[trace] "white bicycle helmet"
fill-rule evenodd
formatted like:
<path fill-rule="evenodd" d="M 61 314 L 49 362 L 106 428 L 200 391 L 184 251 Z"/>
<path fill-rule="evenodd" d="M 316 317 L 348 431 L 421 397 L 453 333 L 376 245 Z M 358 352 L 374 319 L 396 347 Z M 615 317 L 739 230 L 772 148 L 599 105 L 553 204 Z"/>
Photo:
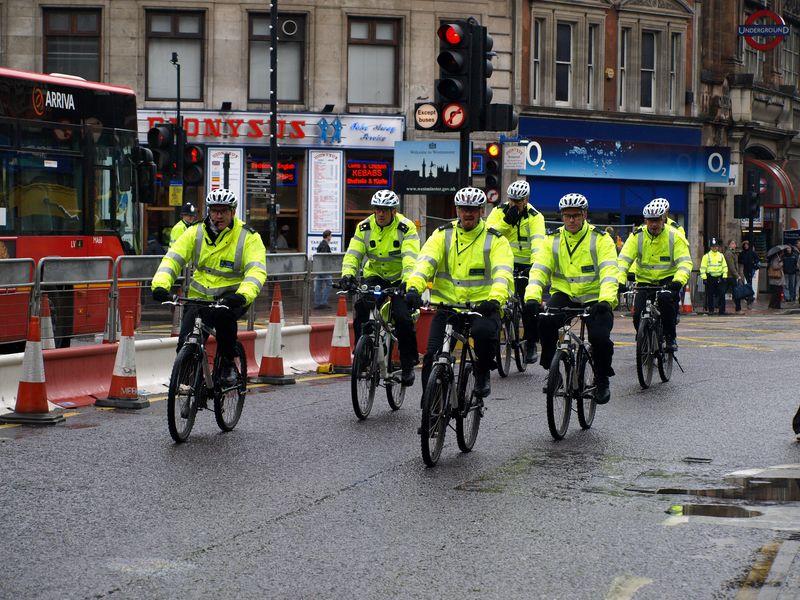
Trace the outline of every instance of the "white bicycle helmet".
<path fill-rule="evenodd" d="M 558 207 L 560 212 L 568 208 L 578 208 L 584 210 L 588 210 L 588 201 L 586 197 L 579 193 L 568 193 L 560 198 Z"/>
<path fill-rule="evenodd" d="M 455 196 L 454 202 L 456 206 L 479 207 L 484 205 L 487 200 L 486 195 L 483 190 L 473 187 L 466 187 L 459 190 L 458 191 Z"/>
<path fill-rule="evenodd" d="M 237 199 L 235 194 L 231 191 L 223 188 L 219 188 L 208 193 L 206 197 L 206 207 L 215 206 L 226 206 L 235 209 L 237 205 Z"/>
<path fill-rule="evenodd" d="M 395 207 L 399 206 L 399 199 L 396 193 L 391 190 L 385 189 L 376 191 L 372 198 L 370 204 L 375 207 L 395 208 Z"/>
<path fill-rule="evenodd" d="M 530 186 L 527 180 L 519 180 L 511 183 L 507 190 L 507 195 L 510 200 L 520 200 L 528 198 L 530 194 Z"/>
<path fill-rule="evenodd" d="M 651 202 L 655 202 L 657 201 L 663 204 L 665 208 L 665 211 L 668 213 L 670 209 L 670 205 L 668 200 L 665 198 L 659 197 L 661 198 L 656 198 Z"/>
<path fill-rule="evenodd" d="M 647 219 L 654 219 L 662 217 L 668 212 L 668 203 L 663 198 L 656 198 L 647 204 L 643 209 L 643 216 Z"/>

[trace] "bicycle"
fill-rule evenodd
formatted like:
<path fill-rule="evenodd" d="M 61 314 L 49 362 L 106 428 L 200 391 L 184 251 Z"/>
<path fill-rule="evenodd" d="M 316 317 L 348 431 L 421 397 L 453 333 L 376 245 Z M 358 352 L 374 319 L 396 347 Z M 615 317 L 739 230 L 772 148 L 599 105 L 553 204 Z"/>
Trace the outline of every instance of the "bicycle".
<path fill-rule="evenodd" d="M 434 359 L 429 378 L 423 392 L 421 425 L 418 431 L 421 441 L 422 459 L 429 468 L 435 466 L 440 457 L 446 433 L 451 418 L 457 422 L 455 428 L 459 449 L 465 453 L 470 452 L 475 444 L 484 410 L 483 400 L 474 396 L 475 377 L 474 372 L 475 354 L 469 341 L 472 318 L 481 314 L 472 310 L 472 304 L 461 305 L 430 304 L 442 310 L 450 312 L 451 316 L 446 325 L 442 347 Z M 454 370 L 456 358 L 451 352 L 457 342 L 462 344 L 457 375 Z M 457 309 L 466 310 L 461 313 Z"/>
<path fill-rule="evenodd" d="M 236 385 L 224 386 L 220 379 L 221 355 L 217 353 L 214 360 L 213 371 L 210 366 L 206 349 L 207 336 L 214 335 L 214 330 L 206 326 L 199 314 L 195 320 L 192 332 L 188 335 L 175 360 L 171 374 L 167 402 L 168 431 L 175 442 L 180 443 L 187 441 L 193 427 L 198 409 L 207 409 L 207 399 L 213 399 L 213 407 L 216 423 L 222 431 L 232 431 L 240 419 L 246 395 L 247 362 L 244 349 L 240 342 L 236 342 L 233 366 L 237 376 Z M 176 297 L 171 301 L 162 303 L 177 306 L 196 306 L 208 309 L 226 310 L 228 307 L 213 301 Z"/>
<path fill-rule="evenodd" d="M 505 379 L 510 373 L 511 359 L 513 354 L 518 372 L 524 372 L 527 367 L 525 357 L 527 346 L 526 340 L 520 338 L 520 325 L 522 318 L 522 303 L 516 294 L 512 293 L 504 308 L 501 319 L 496 360 L 498 367 L 498 374 Z M 527 280 L 527 276 L 522 276 L 515 273 L 515 278 Z"/>
<path fill-rule="evenodd" d="M 567 320 L 558 333 L 558 344 L 549 369 L 544 390 L 546 395 L 548 426 L 554 440 L 560 440 L 565 437 L 569 424 L 572 410 L 576 410 L 581 428 L 586 430 L 591 427 L 596 413 L 594 369 L 590 346 L 586 340 L 586 326 L 585 321 L 589 314 L 584 308 L 549 308 L 539 316 L 546 318 L 557 315 L 566 315 Z M 576 318 L 580 320 L 580 335 L 576 335 L 572 329 Z M 571 407 L 574 401 L 576 408 Z M 587 367 L 590 372 L 587 377 Z"/>
<path fill-rule="evenodd" d="M 341 294 L 351 293 L 362 298 L 371 297 L 370 319 L 363 324 L 360 336 L 356 343 L 351 374 L 351 398 L 354 411 L 359 420 L 365 420 L 370 413 L 373 405 L 376 388 L 381 384 L 385 389 L 389 406 L 394 411 L 399 410 L 404 402 L 406 387 L 401 385 L 401 368 L 391 359 L 397 342 L 390 316 L 391 308 L 390 297 L 404 295 L 399 288 L 382 288 L 377 285 L 373 287 L 363 284 L 354 290 L 337 292 Z"/>
<path fill-rule="evenodd" d="M 634 297 L 637 292 L 655 291 L 655 300 L 648 297 L 641 315 L 639 326 L 636 337 L 636 363 L 637 377 L 642 389 L 648 389 L 652 382 L 653 369 L 656 365 L 662 382 L 668 382 L 672 376 L 673 365 L 676 361 L 674 353 L 666 349 L 666 343 L 663 330 L 661 312 L 658 307 L 657 299 L 663 295 L 669 296 L 667 301 L 672 302 L 672 292 L 663 286 L 636 285 L 632 290 L 625 292 L 626 296 Z"/>

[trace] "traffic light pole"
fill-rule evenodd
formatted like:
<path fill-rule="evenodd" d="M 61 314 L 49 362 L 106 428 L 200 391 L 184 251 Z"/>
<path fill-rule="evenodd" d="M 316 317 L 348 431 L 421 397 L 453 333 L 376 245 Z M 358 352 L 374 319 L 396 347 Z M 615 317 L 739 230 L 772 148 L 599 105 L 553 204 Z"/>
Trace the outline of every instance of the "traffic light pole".
<path fill-rule="evenodd" d="M 276 250 L 277 232 L 277 208 L 276 204 L 277 198 L 278 158 L 277 135 L 277 94 L 276 96 L 278 59 L 277 52 L 278 12 L 278 0 L 271 0 L 270 7 L 270 71 L 269 75 L 270 87 L 270 157 L 271 167 L 270 196 L 268 209 L 269 215 L 269 252 L 273 254 Z"/>
<path fill-rule="evenodd" d="M 470 133 L 469 129 L 460 130 L 460 149 L 459 156 L 460 160 L 459 165 L 459 171 L 460 187 L 463 188 L 471 185 L 471 156 Z"/>
<path fill-rule="evenodd" d="M 184 141 L 184 133 L 181 112 L 181 65 L 180 65 L 177 52 L 173 52 L 171 62 L 176 68 L 176 81 L 177 85 L 176 94 L 176 112 L 177 134 L 176 147 L 177 145 L 177 177 L 181 182 L 181 204 L 183 204 L 183 188 L 184 150 L 185 146 Z"/>

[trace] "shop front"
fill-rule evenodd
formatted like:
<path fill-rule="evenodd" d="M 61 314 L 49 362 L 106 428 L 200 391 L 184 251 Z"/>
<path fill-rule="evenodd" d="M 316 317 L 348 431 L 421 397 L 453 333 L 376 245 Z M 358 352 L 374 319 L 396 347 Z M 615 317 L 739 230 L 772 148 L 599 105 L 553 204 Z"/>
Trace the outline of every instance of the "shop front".
<path fill-rule="evenodd" d="M 325 230 L 331 229 L 333 251 L 339 251 L 352 234 L 358 221 L 369 214 L 369 200 L 376 189 L 392 186 L 393 145 L 404 137 L 405 119 L 401 116 L 317 114 L 313 113 L 279 113 L 277 127 L 278 147 L 277 246 L 284 251 L 313 253 Z M 187 111 L 182 113 L 188 143 L 203 149 L 205 167 L 203 181 L 196 186 L 184 186 L 183 197 L 201 203 L 207 191 L 223 186 L 227 175 L 228 184 L 241 199 L 238 215 L 256 229 L 268 245 L 269 217 L 268 207 L 271 176 L 269 114 L 252 112 Z M 151 230 L 157 231 L 177 221 L 177 208 L 170 206 L 169 182 L 163 182 L 157 203 L 148 207 L 146 221 Z M 146 142 L 147 131 L 159 122 L 174 121 L 174 113 L 141 109 L 138 113 L 140 141 Z M 173 205 L 178 204 L 173 193 Z"/>

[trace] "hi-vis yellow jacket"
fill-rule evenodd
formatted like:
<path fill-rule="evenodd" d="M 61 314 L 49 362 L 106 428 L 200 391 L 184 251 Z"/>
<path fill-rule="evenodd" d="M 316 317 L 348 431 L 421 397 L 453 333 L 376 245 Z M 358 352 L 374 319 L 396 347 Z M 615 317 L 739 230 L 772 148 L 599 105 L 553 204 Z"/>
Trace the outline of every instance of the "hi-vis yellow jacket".
<path fill-rule="evenodd" d="M 259 234 L 234 216 L 231 226 L 222 231 L 213 243 L 208 236 L 205 221 L 189 227 L 170 248 L 161 263 L 152 281 L 152 287 L 169 289 L 186 264 L 194 264 L 195 270 L 189 288 L 188 297 L 212 300 L 232 291 L 243 296 L 249 305 L 258 296 L 266 280 L 266 249 Z"/>
<path fill-rule="evenodd" d="M 170 241 L 169 243 L 171 247 L 180 237 L 191 225 L 187 225 L 187 224 L 182 218 L 172 227 L 170 234 Z"/>
<path fill-rule="evenodd" d="M 708 276 L 715 277 L 720 277 L 724 278 L 728 276 L 728 270 L 727 263 L 723 254 L 717 251 L 710 251 L 704 255 L 701 262 L 700 273 L 701 278 L 705 281 Z"/>
<path fill-rule="evenodd" d="M 363 269 L 363 277 L 377 276 L 392 282 L 400 280 L 405 281 L 412 270 L 420 249 L 419 238 L 414 222 L 398 213 L 390 224 L 381 228 L 375 220 L 374 214 L 359 223 L 342 262 L 342 276 L 352 275 L 357 276 L 362 263 L 366 259 Z"/>
<path fill-rule="evenodd" d="M 571 300 L 581 303 L 597 301 L 606 301 L 613 307 L 617 305 L 618 278 L 616 245 L 609 235 L 585 221 L 583 226 L 577 233 L 571 234 L 562 226 L 552 235 L 546 237 L 541 246 L 530 272 L 529 281 L 525 294 L 525 300 L 536 300 L 541 302 L 544 288 L 550 283 L 551 291 L 559 291 L 569 296 Z"/>
<path fill-rule="evenodd" d="M 420 292 L 424 291 L 428 281 L 432 281 L 431 298 L 433 302 L 452 304 L 476 303 L 486 300 L 495 300 L 504 305 L 509 296 L 509 289 L 513 289 L 513 254 L 507 240 L 497 231 L 487 226 L 482 219 L 474 229 L 466 232 L 456 221 L 439 227 L 425 243 L 416 262 L 415 269 L 407 281 L 407 289 L 413 288 Z"/>
<path fill-rule="evenodd" d="M 536 252 L 546 233 L 544 216 L 529 205 L 526 205 L 526 212 L 516 225 L 511 225 L 504 221 L 506 207 L 508 207 L 508 202 L 493 208 L 487 219 L 487 225 L 497 230 L 509 241 L 514 257 L 514 263 L 523 266 L 529 266 L 534 260 Z"/>
<path fill-rule="evenodd" d="M 652 236 L 644 225 L 635 229 L 625 242 L 618 258 L 619 282 L 625 284 L 627 272 L 635 261 L 638 266 L 636 270 L 636 281 L 641 283 L 652 284 L 670 277 L 675 281 L 685 285 L 689 278 L 693 266 L 687 241 L 676 228 L 665 226 L 658 236 Z"/>

